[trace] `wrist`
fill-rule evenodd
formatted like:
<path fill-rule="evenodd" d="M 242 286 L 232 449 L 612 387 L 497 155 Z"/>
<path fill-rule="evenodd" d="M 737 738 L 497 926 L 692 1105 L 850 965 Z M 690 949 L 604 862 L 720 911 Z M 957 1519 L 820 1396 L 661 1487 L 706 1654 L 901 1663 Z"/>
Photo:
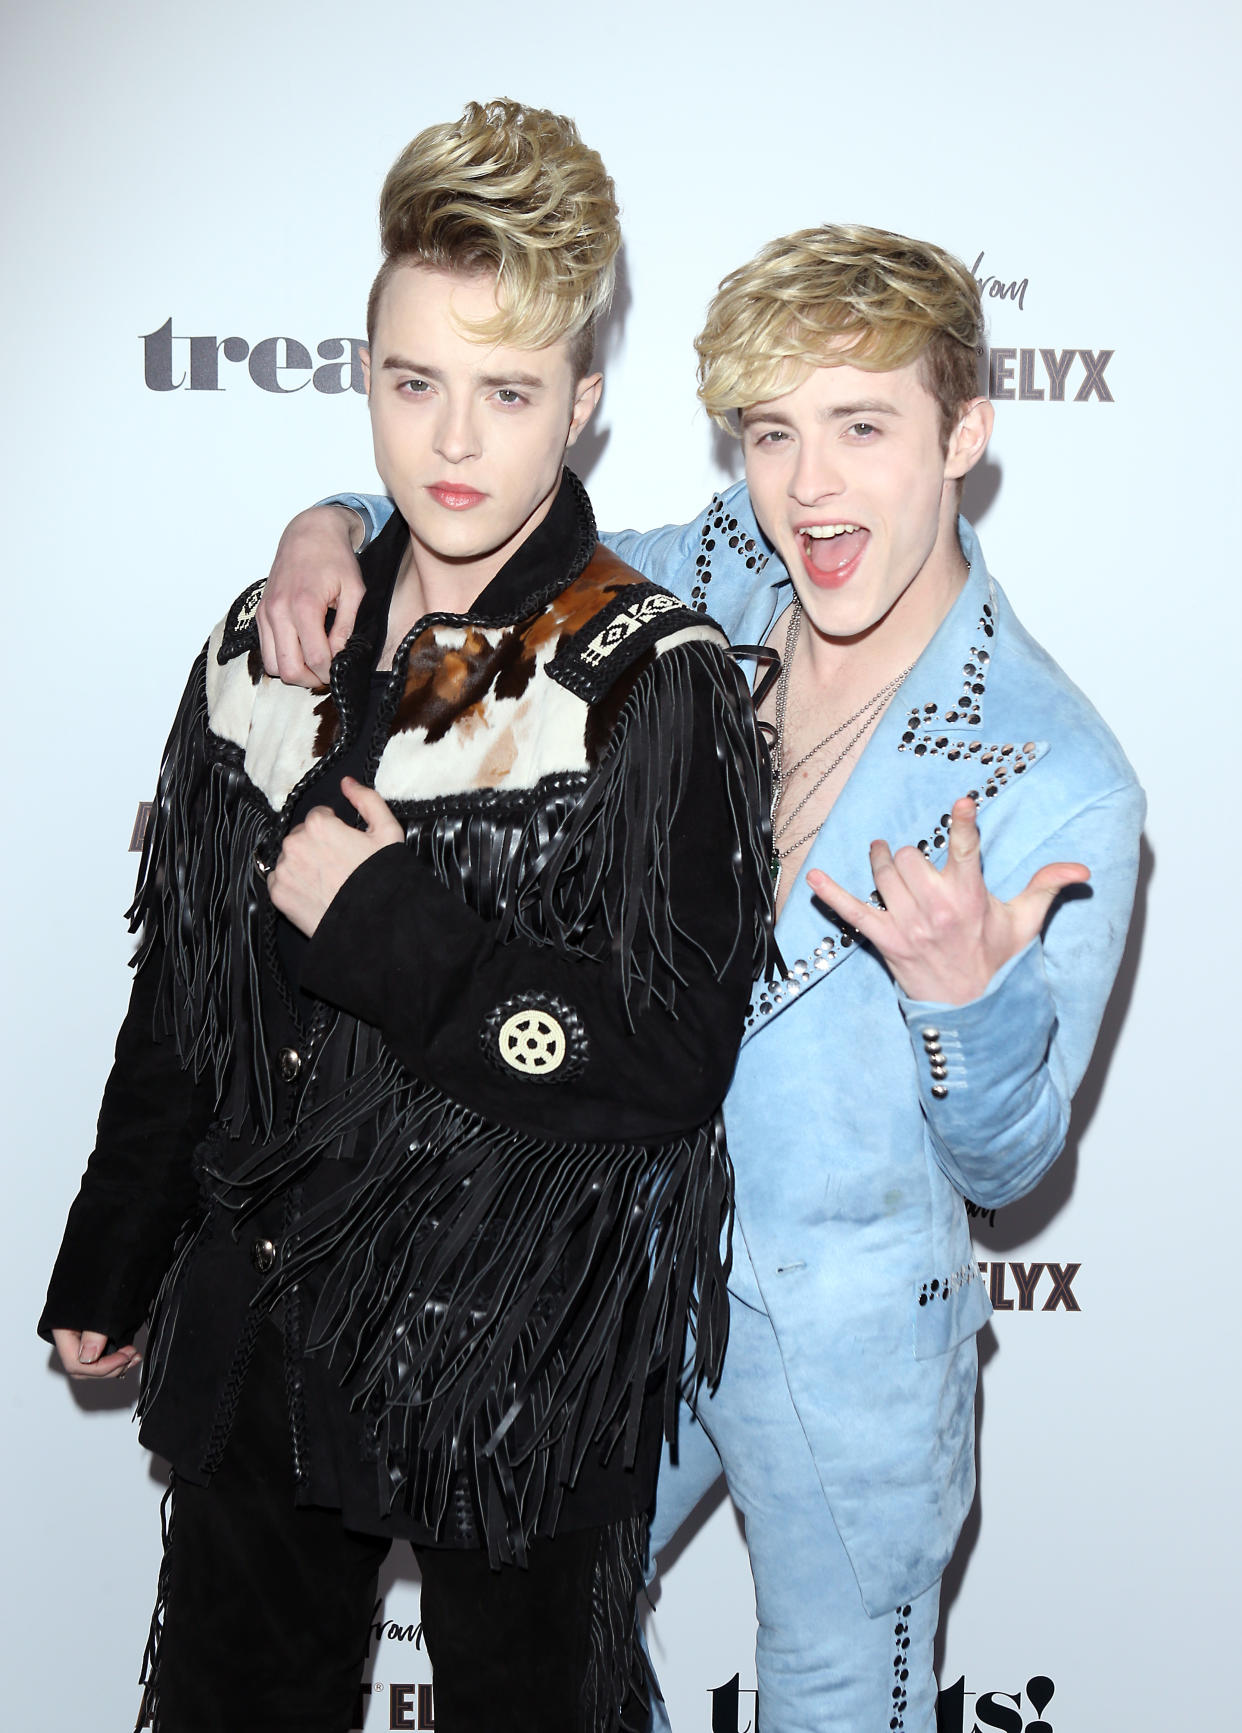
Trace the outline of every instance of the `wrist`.
<path fill-rule="evenodd" d="M 339 503 L 327 508 L 337 515 L 344 527 L 351 553 L 356 559 L 366 544 L 368 527 L 360 514 L 349 506 Z"/>
<path fill-rule="evenodd" d="M 279 554 L 283 557 L 312 558 L 318 561 L 347 551 L 355 557 L 366 542 L 367 527 L 359 512 L 341 503 L 333 502 L 309 507 L 292 517 L 280 539 Z"/>
<path fill-rule="evenodd" d="M 902 999 L 912 1003 L 958 1007 L 983 996 L 994 976 L 993 972 L 966 975 L 956 972 L 949 977 L 928 973 L 893 975 Z"/>
<path fill-rule="evenodd" d="M 963 976 L 947 984 L 924 976 L 911 984 L 919 986 L 920 991 L 910 991 L 900 981 L 896 981 L 903 1014 L 912 1019 L 930 1016 L 937 1012 L 958 1011 L 993 1000 L 1013 972 L 1023 968 L 1032 952 L 1042 954 L 1042 944 L 1036 939 L 991 969 L 991 973 L 973 985 L 974 991 L 957 993 L 957 989 L 967 985 Z"/>

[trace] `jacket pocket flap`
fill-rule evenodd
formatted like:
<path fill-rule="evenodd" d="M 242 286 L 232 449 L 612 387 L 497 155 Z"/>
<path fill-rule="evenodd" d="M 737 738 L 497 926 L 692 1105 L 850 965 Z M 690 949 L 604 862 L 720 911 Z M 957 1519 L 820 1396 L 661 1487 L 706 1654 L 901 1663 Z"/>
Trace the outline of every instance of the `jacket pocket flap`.
<path fill-rule="evenodd" d="M 932 1276 L 914 1285 L 914 1354 L 916 1359 L 927 1359 L 945 1353 L 979 1330 L 991 1315 L 992 1309 L 977 1263 L 972 1259 L 946 1275 Z"/>

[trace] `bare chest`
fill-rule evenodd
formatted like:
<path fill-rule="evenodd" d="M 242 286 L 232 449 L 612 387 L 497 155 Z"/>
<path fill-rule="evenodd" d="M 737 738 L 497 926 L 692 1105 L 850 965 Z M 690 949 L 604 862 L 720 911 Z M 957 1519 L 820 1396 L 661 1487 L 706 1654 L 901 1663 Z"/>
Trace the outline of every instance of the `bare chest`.
<path fill-rule="evenodd" d="M 807 658 L 799 653 L 799 630 L 791 609 L 777 621 L 768 641 L 782 653 L 782 678 L 759 706 L 760 719 L 771 727 L 773 740 L 774 798 L 772 819 L 774 856 L 779 866 L 776 901 L 778 915 L 799 880 L 815 840 L 840 797 L 878 723 L 904 679 L 904 670 L 877 686 L 860 691 L 857 680 L 816 678 Z"/>

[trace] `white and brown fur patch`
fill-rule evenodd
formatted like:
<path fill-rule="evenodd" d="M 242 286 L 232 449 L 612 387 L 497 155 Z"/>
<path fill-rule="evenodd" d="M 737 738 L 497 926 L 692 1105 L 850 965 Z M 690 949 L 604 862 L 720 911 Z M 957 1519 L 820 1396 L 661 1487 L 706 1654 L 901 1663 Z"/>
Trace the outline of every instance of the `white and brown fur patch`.
<path fill-rule="evenodd" d="M 693 637 L 724 643 L 719 630 L 676 604 L 651 616 L 657 636 L 623 646 L 603 671 L 591 649 L 598 620 L 636 585 L 646 597 L 664 594 L 601 547 L 584 572 L 536 614 L 515 624 L 486 625 L 468 621 L 428 625 L 408 643 L 404 686 L 376 772 L 374 788 L 389 802 L 440 798 L 498 788 L 531 789 L 550 776 L 587 773 L 598 760 L 621 704 L 647 655 Z M 207 657 L 208 717 L 212 732 L 244 750 L 246 774 L 276 811 L 336 739 L 339 723 L 331 693 L 285 686 L 263 674 L 256 651 L 219 662 L 228 618 L 212 634 Z M 584 663 L 598 670 L 591 679 L 601 701 L 590 704 L 581 684 L 548 674 L 554 658 L 573 663 L 576 645 Z"/>

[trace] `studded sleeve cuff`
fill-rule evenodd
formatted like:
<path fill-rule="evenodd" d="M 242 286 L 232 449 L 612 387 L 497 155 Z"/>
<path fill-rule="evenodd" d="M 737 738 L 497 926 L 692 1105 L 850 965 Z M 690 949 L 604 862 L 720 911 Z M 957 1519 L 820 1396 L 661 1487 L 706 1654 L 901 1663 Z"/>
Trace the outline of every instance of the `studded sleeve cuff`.
<path fill-rule="evenodd" d="M 923 1109 L 943 1168 L 962 1194 L 988 1207 L 1007 1202 L 1029 1190 L 1061 1149 L 1068 1125 L 1069 1095 L 1047 1061 L 1057 1015 L 1045 971 L 1041 941 L 1035 940 L 1002 967 L 979 998 L 957 1007 L 901 998 L 901 1008 L 911 1036 Z"/>
<path fill-rule="evenodd" d="M 921 1099 L 934 1150 L 946 1174 L 964 1195 L 986 1207 L 1001 1206 L 1030 1191 L 1060 1152 L 1068 1129 L 1072 1097 L 1088 1065 L 1124 947 L 1134 896 L 1144 804 L 1142 792 L 1132 777 L 1079 807 L 998 872 L 993 891 L 1000 898 L 1016 896 L 1039 866 L 1054 860 L 1080 860 L 1091 868 L 1090 886 L 1073 887 L 1057 900 L 1040 937 L 1005 965 L 978 999 L 958 1008 L 901 1001 L 913 1045 Z"/>

